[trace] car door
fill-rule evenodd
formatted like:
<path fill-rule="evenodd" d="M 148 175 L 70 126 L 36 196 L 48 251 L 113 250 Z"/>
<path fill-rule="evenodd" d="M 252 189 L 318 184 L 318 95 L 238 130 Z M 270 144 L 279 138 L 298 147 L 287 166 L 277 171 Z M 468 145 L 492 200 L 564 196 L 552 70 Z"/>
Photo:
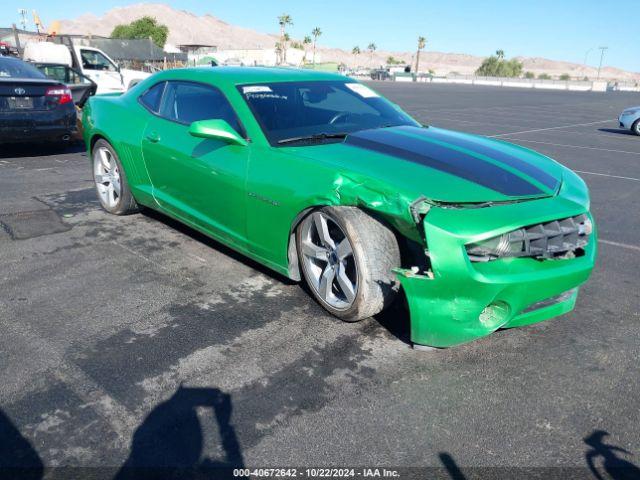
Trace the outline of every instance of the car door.
<path fill-rule="evenodd" d="M 156 85 L 141 97 L 141 103 L 145 104 L 147 94 L 151 96 L 149 120 L 142 139 L 142 149 L 144 160 L 152 185 L 152 190 L 155 200 L 170 213 L 203 229 L 215 237 L 241 248 L 246 248 L 246 194 L 245 187 L 250 147 L 230 144 L 221 140 L 197 138 L 189 134 L 190 123 L 201 120 L 221 119 L 226 121 L 241 134 L 245 136 L 243 128 L 229 103 L 222 92 L 211 85 L 182 81 L 169 81 L 162 85 Z M 161 100 L 158 92 L 162 88 Z"/>
<path fill-rule="evenodd" d="M 118 70 L 118 66 L 102 52 L 99 50 L 87 47 L 83 47 L 79 49 L 79 57 L 82 72 L 97 84 L 98 88 L 97 94 L 116 92 L 120 92 L 125 89 L 122 77 Z"/>

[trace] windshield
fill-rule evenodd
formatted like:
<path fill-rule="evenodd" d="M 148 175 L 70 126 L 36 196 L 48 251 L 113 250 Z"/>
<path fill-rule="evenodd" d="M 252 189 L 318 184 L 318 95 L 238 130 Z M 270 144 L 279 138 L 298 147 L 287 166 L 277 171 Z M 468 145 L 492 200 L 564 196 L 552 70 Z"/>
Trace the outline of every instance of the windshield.
<path fill-rule="evenodd" d="M 47 78 L 40 71 L 31 65 L 20 60 L 7 58 L 0 58 L 0 78 L 5 78 L 9 77 L 27 79 L 38 79 Z"/>
<path fill-rule="evenodd" d="M 412 118 L 363 84 L 337 81 L 316 81 L 314 82 L 292 82 L 243 85 L 238 87 L 260 125 L 269 142 L 274 146 L 332 141 L 338 141 L 347 134 L 362 130 L 404 125 L 419 126 Z"/>

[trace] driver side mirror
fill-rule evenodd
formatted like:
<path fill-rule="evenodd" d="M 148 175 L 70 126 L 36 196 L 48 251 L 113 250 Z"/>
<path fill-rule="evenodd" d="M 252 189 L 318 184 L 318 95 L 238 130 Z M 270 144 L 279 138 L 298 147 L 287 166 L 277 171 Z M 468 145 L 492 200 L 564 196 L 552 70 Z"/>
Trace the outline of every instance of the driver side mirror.
<path fill-rule="evenodd" d="M 201 138 L 219 140 L 231 144 L 242 146 L 247 146 L 248 144 L 247 140 L 241 137 L 225 120 L 217 119 L 211 120 L 203 120 L 190 123 L 189 132 L 192 136 Z"/>

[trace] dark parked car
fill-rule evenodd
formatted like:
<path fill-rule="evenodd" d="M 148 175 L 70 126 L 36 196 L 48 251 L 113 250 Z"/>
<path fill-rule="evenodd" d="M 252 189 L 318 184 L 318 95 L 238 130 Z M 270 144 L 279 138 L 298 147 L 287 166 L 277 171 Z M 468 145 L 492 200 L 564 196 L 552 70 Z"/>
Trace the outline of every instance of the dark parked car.
<path fill-rule="evenodd" d="M 34 66 L 15 58 L 0 57 L 0 143 L 39 141 L 68 141 L 76 130 L 76 110 L 71 91 L 64 83 L 48 78 Z"/>

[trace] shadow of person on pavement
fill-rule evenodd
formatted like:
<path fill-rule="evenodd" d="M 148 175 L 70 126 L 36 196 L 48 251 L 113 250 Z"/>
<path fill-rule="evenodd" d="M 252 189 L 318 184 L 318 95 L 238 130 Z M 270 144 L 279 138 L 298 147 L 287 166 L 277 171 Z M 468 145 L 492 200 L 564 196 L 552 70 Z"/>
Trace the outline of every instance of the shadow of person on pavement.
<path fill-rule="evenodd" d="M 115 480 L 146 479 L 167 479 L 232 478 L 232 468 L 241 468 L 244 464 L 240 446 L 233 427 L 230 422 L 232 410 L 231 396 L 215 388 L 188 388 L 180 386 L 171 398 L 155 407 L 134 433 L 129 457 L 116 476 Z M 196 408 L 211 409 L 218 426 L 219 445 L 223 458 L 219 459 L 206 458 L 207 452 L 203 452 L 205 434 Z"/>
<path fill-rule="evenodd" d="M 584 438 L 584 442 L 591 448 L 585 453 L 585 457 L 588 467 L 595 478 L 603 480 L 608 477 L 603 477 L 596 466 L 596 459 L 600 456 L 602 463 L 602 469 L 610 478 L 615 480 L 640 479 L 640 468 L 631 462 L 618 457 L 617 453 L 631 454 L 623 448 L 617 446 L 604 443 L 604 437 L 609 436 L 608 432 L 600 430 L 596 430 L 588 436 Z"/>
<path fill-rule="evenodd" d="M 0 479 L 10 478 L 14 479 L 37 480 L 43 478 L 44 470 L 43 462 L 29 441 L 24 437 L 5 413 L 0 409 Z"/>
<path fill-rule="evenodd" d="M 466 480 L 465 476 L 459 467 L 456 462 L 450 454 L 446 452 L 439 452 L 438 456 L 446 471 L 449 476 L 452 480 Z"/>

